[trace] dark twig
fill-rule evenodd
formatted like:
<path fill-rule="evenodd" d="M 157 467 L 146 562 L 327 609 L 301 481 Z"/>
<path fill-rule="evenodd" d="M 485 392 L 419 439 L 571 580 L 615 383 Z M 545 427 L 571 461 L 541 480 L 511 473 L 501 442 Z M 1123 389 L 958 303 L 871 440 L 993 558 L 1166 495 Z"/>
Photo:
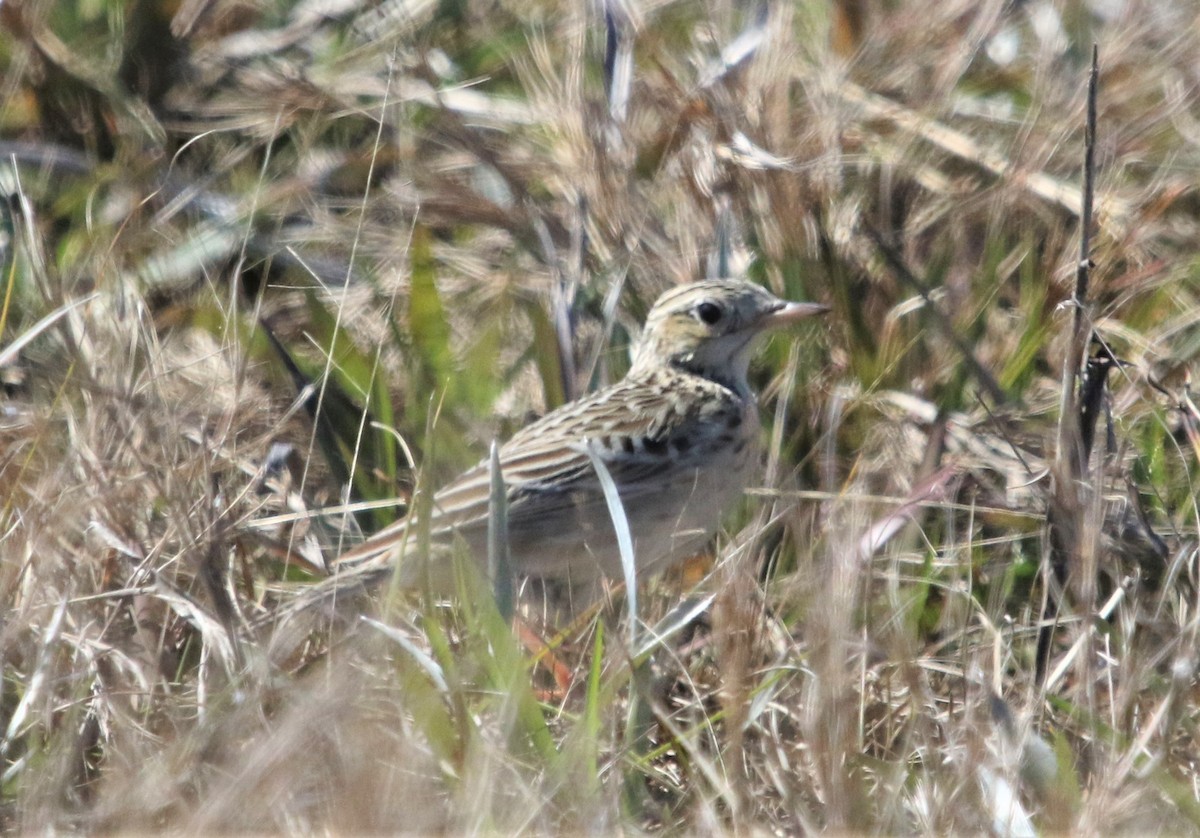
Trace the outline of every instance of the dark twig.
<path fill-rule="evenodd" d="M 1097 114 L 1098 62 L 1098 49 L 1094 46 L 1088 90 L 1082 209 L 1080 223 L 1080 257 L 1077 265 L 1075 289 L 1072 299 L 1074 310 L 1072 338 L 1067 356 L 1064 362 L 1058 445 L 1059 456 L 1074 455 L 1074 459 L 1068 466 L 1073 477 L 1082 477 L 1087 453 L 1080 446 L 1083 428 L 1071 426 L 1079 416 L 1079 381 L 1091 335 L 1091 320 L 1086 311 L 1091 264 L 1090 251 L 1090 238 L 1093 216 L 1095 164 L 1094 153 Z"/>
<path fill-rule="evenodd" d="M 1045 682 L 1055 625 L 1059 617 L 1061 592 L 1065 593 L 1068 574 L 1075 573 L 1079 588 L 1087 593 L 1080 597 L 1085 607 L 1095 595 L 1094 567 L 1085 569 L 1083 549 L 1085 516 L 1091 493 L 1087 491 L 1087 471 L 1108 373 L 1118 363 L 1105 347 L 1091 362 L 1087 358 L 1088 347 L 1094 338 L 1087 296 L 1092 264 L 1090 256 L 1095 173 L 1094 153 L 1097 117 L 1098 79 L 1098 48 L 1094 45 L 1088 87 L 1080 242 L 1080 252 L 1072 301 L 1074 308 L 1072 335 L 1063 368 L 1054 484 L 1047 511 L 1049 571 L 1054 578 L 1047 577 L 1036 654 L 1036 678 L 1039 685 Z"/>

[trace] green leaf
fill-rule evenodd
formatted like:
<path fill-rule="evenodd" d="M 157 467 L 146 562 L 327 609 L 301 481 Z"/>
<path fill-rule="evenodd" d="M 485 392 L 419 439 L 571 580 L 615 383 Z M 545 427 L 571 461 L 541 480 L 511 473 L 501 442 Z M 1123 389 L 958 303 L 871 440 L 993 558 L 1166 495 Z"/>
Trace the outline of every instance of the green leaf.
<path fill-rule="evenodd" d="M 453 359 L 450 343 L 451 331 L 436 283 L 436 266 L 432 251 L 431 235 L 426 228 L 417 226 L 413 231 L 409 251 L 411 270 L 411 282 L 409 304 L 409 327 L 424 387 L 427 392 L 438 390 L 452 390 L 455 382 Z"/>

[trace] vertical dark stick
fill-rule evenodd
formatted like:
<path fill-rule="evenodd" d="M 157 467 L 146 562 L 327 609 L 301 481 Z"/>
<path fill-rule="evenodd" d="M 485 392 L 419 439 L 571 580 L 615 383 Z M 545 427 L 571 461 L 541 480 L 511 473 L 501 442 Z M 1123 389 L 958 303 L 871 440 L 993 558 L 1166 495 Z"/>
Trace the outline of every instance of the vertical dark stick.
<path fill-rule="evenodd" d="M 1080 225 L 1080 256 L 1077 266 L 1075 288 L 1073 297 L 1074 309 L 1073 331 L 1068 354 L 1064 364 L 1058 450 L 1060 457 L 1069 456 L 1067 464 L 1071 478 L 1077 479 L 1083 475 L 1084 464 L 1079 447 L 1078 420 L 1078 384 L 1090 337 L 1090 318 L 1086 317 L 1087 298 L 1090 275 L 1090 236 L 1092 223 L 1095 167 L 1094 154 L 1097 112 L 1098 64 L 1098 47 L 1094 44 L 1088 90 L 1082 203 Z"/>
<path fill-rule="evenodd" d="M 1089 80 L 1087 103 L 1087 115 L 1085 133 L 1085 155 L 1080 247 L 1080 260 L 1077 270 L 1075 296 L 1077 304 L 1075 323 L 1077 331 L 1083 326 L 1082 307 L 1087 297 L 1090 268 L 1090 238 L 1093 210 L 1095 165 L 1095 140 L 1097 117 L 1098 79 L 1098 46 L 1093 45 L 1091 70 Z"/>
<path fill-rule="evenodd" d="M 1074 357 L 1076 377 L 1086 363 L 1083 380 L 1075 387 L 1080 430 L 1078 446 L 1081 457 L 1081 477 L 1090 457 L 1095 437 L 1096 426 L 1104 399 L 1107 377 L 1116 362 L 1106 344 L 1095 357 L 1085 359 L 1088 348 L 1094 341 L 1095 335 L 1090 326 L 1090 318 L 1084 318 L 1092 262 L 1090 256 L 1090 236 L 1092 225 L 1095 168 L 1094 157 L 1097 118 L 1098 48 L 1093 44 L 1092 61 L 1087 102 L 1087 117 L 1085 135 L 1084 179 L 1081 214 L 1080 257 L 1077 268 L 1075 298 L 1074 350 L 1078 353 Z"/>
<path fill-rule="evenodd" d="M 1055 624 L 1059 616 L 1060 598 L 1065 592 L 1068 572 L 1079 564 L 1085 505 L 1081 486 L 1090 456 L 1090 441 L 1095 436 L 1090 430 L 1085 434 L 1084 421 L 1096 422 L 1094 409 L 1085 421 L 1080 406 L 1080 378 L 1092 332 L 1087 298 L 1090 275 L 1090 236 L 1092 223 L 1095 173 L 1094 153 L 1097 118 L 1098 81 L 1098 46 L 1093 46 L 1088 88 L 1080 232 L 1080 250 L 1073 300 L 1075 308 L 1071 338 L 1063 369 L 1054 487 L 1047 513 L 1049 536 L 1049 563 L 1053 578 L 1047 576 L 1035 660 L 1037 684 L 1045 684 Z"/>

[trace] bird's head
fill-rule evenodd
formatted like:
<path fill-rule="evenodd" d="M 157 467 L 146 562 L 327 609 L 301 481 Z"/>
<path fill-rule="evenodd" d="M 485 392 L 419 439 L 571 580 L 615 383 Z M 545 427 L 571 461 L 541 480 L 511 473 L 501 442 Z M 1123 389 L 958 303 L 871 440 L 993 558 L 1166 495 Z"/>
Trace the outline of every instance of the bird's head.
<path fill-rule="evenodd" d="M 680 286 L 663 293 L 651 308 L 640 340 L 634 353 L 631 375 L 667 364 L 711 379 L 745 392 L 748 366 L 758 338 L 768 332 L 788 326 L 802 319 L 828 311 L 828 307 L 819 304 L 783 301 L 758 285 L 739 280 L 705 280 Z"/>

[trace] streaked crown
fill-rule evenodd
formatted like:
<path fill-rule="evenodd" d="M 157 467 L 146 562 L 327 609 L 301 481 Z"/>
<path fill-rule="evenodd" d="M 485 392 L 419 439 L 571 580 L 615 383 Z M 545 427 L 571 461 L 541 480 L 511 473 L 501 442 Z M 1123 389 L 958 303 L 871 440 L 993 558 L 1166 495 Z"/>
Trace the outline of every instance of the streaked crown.
<path fill-rule="evenodd" d="M 649 312 L 641 339 L 634 353 L 631 375 L 665 365 L 671 366 L 709 378 L 743 393 L 747 392 L 746 375 L 757 338 L 769 331 L 789 325 L 800 319 L 827 311 L 827 307 L 818 304 L 788 302 L 778 298 L 760 286 L 740 280 L 724 279 L 702 281 L 677 287 L 662 294 Z"/>

